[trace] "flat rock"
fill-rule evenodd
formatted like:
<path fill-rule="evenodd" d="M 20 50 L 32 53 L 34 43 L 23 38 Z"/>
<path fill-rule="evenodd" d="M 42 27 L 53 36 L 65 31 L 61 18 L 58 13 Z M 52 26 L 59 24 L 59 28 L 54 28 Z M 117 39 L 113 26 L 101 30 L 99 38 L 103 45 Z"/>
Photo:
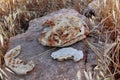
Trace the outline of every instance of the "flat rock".
<path fill-rule="evenodd" d="M 10 38 L 9 45 L 9 50 L 13 48 L 18 45 L 21 45 L 22 49 L 21 54 L 20 53 L 19 57 L 26 62 L 33 60 L 36 65 L 33 71 L 32 71 L 26 75 L 22 76 L 16 75 L 6 71 L 9 78 L 8 80 L 82 80 L 86 80 L 83 72 L 88 70 L 92 70 L 92 68 L 91 66 L 96 64 L 95 59 L 95 54 L 89 49 L 87 45 L 84 41 L 84 40 L 79 42 L 75 44 L 70 46 L 71 47 L 84 51 L 84 55 L 88 55 L 83 57 L 85 58 L 79 61 L 80 62 L 75 62 L 71 60 L 69 60 L 62 62 L 57 61 L 52 59 L 50 54 L 60 48 L 49 47 L 45 47 L 39 44 L 37 40 L 39 36 L 43 29 L 42 25 L 43 21 L 48 20 L 46 19 L 51 18 L 60 15 L 69 14 L 73 14 L 79 17 L 83 18 L 83 20 L 86 20 L 86 18 L 78 13 L 78 12 L 72 9 L 62 9 L 58 11 L 57 11 L 43 17 L 35 19 L 30 21 L 29 26 L 29 28 L 25 33 L 17 35 L 17 36 Z M 81 79 L 80 78 L 80 72 L 81 74 Z"/>

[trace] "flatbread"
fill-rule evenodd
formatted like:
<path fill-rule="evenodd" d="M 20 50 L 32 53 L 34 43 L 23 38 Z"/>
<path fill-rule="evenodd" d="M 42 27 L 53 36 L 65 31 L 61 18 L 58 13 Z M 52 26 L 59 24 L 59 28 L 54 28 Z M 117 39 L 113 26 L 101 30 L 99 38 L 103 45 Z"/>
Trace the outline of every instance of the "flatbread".
<path fill-rule="evenodd" d="M 84 39 L 85 37 L 86 39 L 86 33 L 90 32 L 89 31 L 89 29 L 84 21 L 78 17 L 77 16 L 69 15 L 65 14 L 67 15 L 62 15 L 57 17 L 53 19 L 49 19 L 47 20 L 43 23 L 44 29 L 40 35 L 38 39 L 38 42 L 43 45 L 46 46 L 51 46 L 62 47 L 71 45 L 79 41 Z"/>

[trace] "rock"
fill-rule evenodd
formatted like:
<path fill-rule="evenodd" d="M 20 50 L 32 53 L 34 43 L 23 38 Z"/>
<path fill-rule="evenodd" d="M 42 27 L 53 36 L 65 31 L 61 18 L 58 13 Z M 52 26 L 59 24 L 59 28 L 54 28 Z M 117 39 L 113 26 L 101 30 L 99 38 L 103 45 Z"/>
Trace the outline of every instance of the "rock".
<path fill-rule="evenodd" d="M 83 12 L 86 17 L 91 18 L 96 21 L 100 22 L 101 17 L 102 17 L 101 13 L 102 15 L 101 10 L 102 8 L 100 7 L 104 6 L 105 8 L 106 4 L 106 0 L 105 1 L 97 0 L 92 0 L 91 3 L 89 3 L 87 7 L 84 11 L 85 12 Z M 100 19 L 98 19 L 99 17 Z M 93 16 L 94 16 L 94 17 L 93 18 Z"/>
<path fill-rule="evenodd" d="M 89 29 L 87 25 L 83 19 L 82 18 L 75 15 L 69 14 L 66 14 L 62 15 L 55 17 L 51 18 L 53 19 L 49 18 L 48 18 L 43 24 L 44 29 L 40 35 L 39 40 L 38 38 L 39 43 L 40 43 L 45 46 L 51 46 L 62 47 L 71 45 L 79 41 L 84 39 L 85 37 L 86 39 L 86 33 L 89 33 Z"/>
<path fill-rule="evenodd" d="M 86 53 L 84 54 L 89 56 L 84 58 L 83 59 L 76 63 L 71 60 L 66 61 L 62 62 L 57 61 L 52 59 L 51 57 L 51 53 L 54 51 L 61 48 L 46 47 L 38 43 L 38 38 L 40 34 L 41 34 L 43 30 L 43 25 L 42 27 L 43 22 L 47 20 L 48 18 L 52 18 L 56 16 L 67 14 L 73 14 L 77 16 L 82 18 L 85 22 L 86 18 L 85 17 L 81 15 L 76 11 L 72 9 L 63 9 L 58 11 L 57 11 L 43 17 L 35 19 L 30 21 L 29 25 L 29 29 L 25 33 L 17 35 L 17 36 L 11 38 L 9 42 L 9 50 L 17 46 L 17 45 L 21 45 L 22 50 L 20 56 L 19 54 L 19 58 L 21 58 L 26 62 L 31 61 L 29 60 L 35 61 L 33 62 L 37 65 L 35 67 L 31 72 L 24 76 L 20 76 L 16 75 L 10 73 L 5 70 L 10 79 L 7 80 L 77 80 L 81 77 L 82 79 L 80 80 L 86 80 L 84 76 L 84 71 L 92 67 L 88 65 L 86 69 L 86 64 L 89 63 L 91 65 L 96 63 L 95 60 L 95 54 L 89 49 L 87 44 L 83 40 L 72 45 L 70 46 L 76 49 L 85 51 Z"/>
<path fill-rule="evenodd" d="M 57 59 L 59 61 L 63 61 L 69 59 L 73 59 L 75 62 L 80 61 L 83 57 L 83 51 L 75 49 L 71 47 L 66 47 L 68 48 L 63 48 L 54 52 L 52 52 L 51 56 L 53 59 Z"/>

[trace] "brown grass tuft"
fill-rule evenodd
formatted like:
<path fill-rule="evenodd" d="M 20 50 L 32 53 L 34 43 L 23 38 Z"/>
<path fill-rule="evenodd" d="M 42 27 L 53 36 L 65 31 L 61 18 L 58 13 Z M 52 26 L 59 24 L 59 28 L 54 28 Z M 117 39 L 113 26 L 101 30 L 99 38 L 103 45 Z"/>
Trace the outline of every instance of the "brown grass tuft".
<path fill-rule="evenodd" d="M 98 74 L 95 73 L 95 76 L 99 76 L 93 80 L 97 80 L 95 79 L 100 80 L 119 80 L 120 78 L 120 21 L 119 23 L 120 19 L 120 1 L 118 0 L 103 0 L 105 5 L 100 8 L 102 16 L 102 26 L 100 34 L 96 36 L 99 36 L 99 38 L 103 39 L 104 36 L 104 40 L 98 40 L 98 43 L 88 42 L 89 47 L 96 53 L 97 57 L 98 64 L 97 67 L 97 72 Z M 102 73 L 104 76 L 99 75 Z M 95 68 L 94 73 L 96 70 Z M 100 79 L 97 79 L 98 78 Z"/>

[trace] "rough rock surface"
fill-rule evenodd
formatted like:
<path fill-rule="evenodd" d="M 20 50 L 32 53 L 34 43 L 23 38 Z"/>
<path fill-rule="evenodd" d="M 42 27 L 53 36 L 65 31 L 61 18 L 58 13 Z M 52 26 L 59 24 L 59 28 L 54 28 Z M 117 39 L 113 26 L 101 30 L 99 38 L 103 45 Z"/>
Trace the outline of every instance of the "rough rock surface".
<path fill-rule="evenodd" d="M 34 61 L 36 65 L 33 71 L 32 71 L 26 75 L 22 76 L 15 75 L 10 73 L 6 71 L 9 77 L 9 79 L 7 80 L 86 80 L 84 76 L 83 70 L 87 71 L 92 70 L 92 68 L 91 66 L 96 64 L 95 59 L 95 55 L 88 47 L 84 41 L 84 40 L 77 43 L 73 45 L 70 46 L 77 49 L 79 49 L 83 50 L 85 55 L 88 55 L 83 57 L 85 58 L 76 63 L 74 61 L 70 60 L 62 62 L 58 62 L 58 61 L 52 59 L 50 55 L 51 55 L 52 52 L 58 49 L 59 48 L 55 49 L 52 47 L 45 47 L 39 44 L 37 40 L 38 37 L 43 29 L 41 25 L 46 19 L 60 15 L 69 14 L 73 14 L 78 16 L 84 19 L 85 21 L 85 17 L 80 15 L 78 12 L 72 9 L 63 9 L 58 11 L 57 11 L 50 14 L 46 16 L 32 20 L 29 24 L 29 28 L 26 33 L 21 34 L 11 38 L 9 44 L 9 49 L 10 49 L 18 45 L 21 45 L 22 49 L 21 54 L 18 56 L 21 58 L 25 61 L 27 62 L 31 60 L 33 60 Z M 80 72 L 81 74 L 81 78 L 83 79 L 80 79 Z"/>

